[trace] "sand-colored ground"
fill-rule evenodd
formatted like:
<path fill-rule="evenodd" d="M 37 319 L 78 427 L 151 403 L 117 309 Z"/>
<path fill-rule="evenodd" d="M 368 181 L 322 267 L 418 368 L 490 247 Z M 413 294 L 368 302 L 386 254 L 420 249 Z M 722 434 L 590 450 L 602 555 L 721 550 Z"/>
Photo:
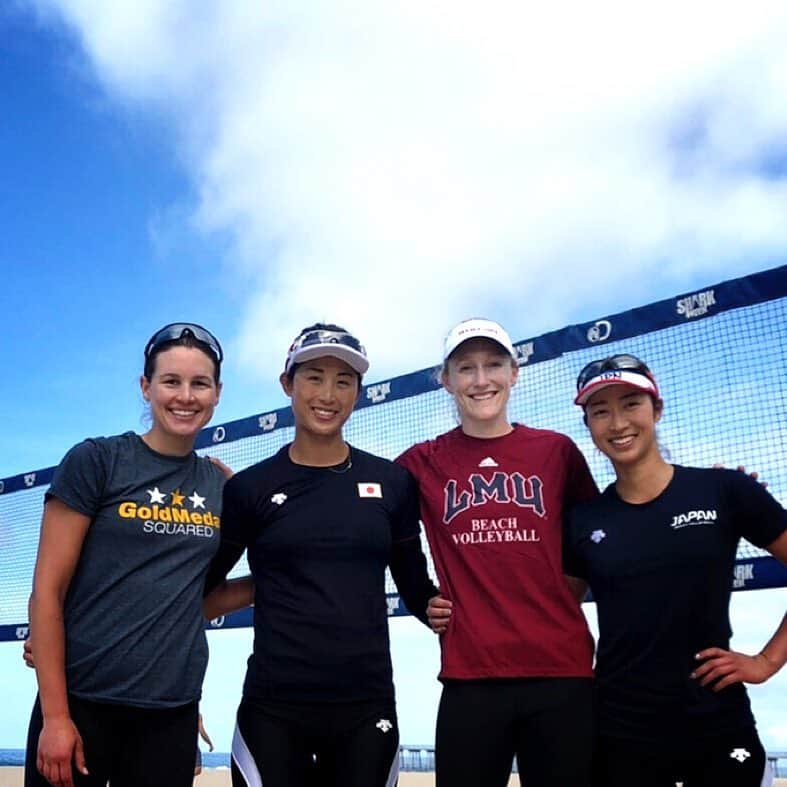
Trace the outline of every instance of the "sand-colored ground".
<path fill-rule="evenodd" d="M 229 770 L 215 770 L 209 769 L 196 779 L 195 787 L 229 787 L 230 783 Z M 401 773 L 399 781 L 399 787 L 434 787 L 434 773 Z M 23 787 L 23 769 L 19 767 L 0 767 L 0 787 Z M 773 787 L 787 787 L 787 779 L 776 779 Z M 509 783 L 509 787 L 520 787 L 517 777 L 512 777 Z"/>
<path fill-rule="evenodd" d="M 195 787 L 230 787 L 230 778 L 228 770 L 217 770 L 207 769 L 195 780 Z M 434 787 L 434 775 L 430 773 L 402 773 L 399 780 L 399 787 Z M 0 787 L 23 787 L 23 769 L 19 767 L 0 767 Z M 511 787 L 519 787 L 518 781 L 513 778 L 510 783 Z M 787 787 L 787 780 L 783 786 Z"/>
<path fill-rule="evenodd" d="M 435 787 L 434 773 L 401 773 L 399 780 L 399 787 Z M 231 784 L 230 779 L 226 772 L 207 772 L 196 782 L 195 787 L 227 787 Z M 513 778 L 510 783 L 510 787 L 519 787 L 519 782 Z M 0 787 L 5 787 L 1 781 Z"/>

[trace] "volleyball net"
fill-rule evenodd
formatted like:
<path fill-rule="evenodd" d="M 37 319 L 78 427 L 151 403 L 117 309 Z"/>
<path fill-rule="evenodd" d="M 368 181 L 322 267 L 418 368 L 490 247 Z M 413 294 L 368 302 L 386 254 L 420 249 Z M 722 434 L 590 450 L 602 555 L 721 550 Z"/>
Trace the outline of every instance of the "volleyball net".
<path fill-rule="evenodd" d="M 738 279 L 710 285 L 699 290 L 515 343 L 520 375 L 509 402 L 511 420 L 569 434 L 582 450 L 601 489 L 615 477 L 608 461 L 594 448 L 578 408 L 572 404 L 577 373 L 588 361 L 621 352 L 632 353 L 646 361 L 657 377 L 666 406 L 659 428 L 659 441 L 673 463 L 706 467 L 718 463 L 757 471 L 775 497 L 787 506 L 787 377 L 785 359 L 787 340 L 787 265 Z M 357 408 L 344 430 L 348 441 L 360 448 L 392 459 L 415 442 L 432 437 L 457 425 L 452 399 L 440 388 L 434 367 L 364 386 Z M 27 609 L 44 495 L 55 468 L 51 467 L 0 480 L 0 640 L 21 639 L 27 635 Z M 198 438 L 198 451 L 217 456 L 237 471 L 272 454 L 294 438 L 292 410 L 284 408 L 204 429 Z M 787 569 L 763 551 L 741 541 L 731 582 L 736 590 L 787 586 Z M 390 615 L 407 614 L 389 575 L 386 586 Z M 211 623 L 214 628 L 244 626 L 252 623 L 249 610 Z M 233 576 L 249 572 L 244 560 L 233 570 Z M 70 446 L 53 447 L 58 459 Z"/>

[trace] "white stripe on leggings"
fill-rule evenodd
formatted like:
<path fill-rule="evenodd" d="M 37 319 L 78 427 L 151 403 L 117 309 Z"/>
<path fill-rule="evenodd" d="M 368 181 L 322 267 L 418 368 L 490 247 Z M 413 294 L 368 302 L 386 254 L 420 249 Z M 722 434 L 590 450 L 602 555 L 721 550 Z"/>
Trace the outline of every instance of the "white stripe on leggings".
<path fill-rule="evenodd" d="M 387 780 L 384 787 L 396 787 L 399 774 L 399 748 L 397 746 L 388 776 Z"/>
<path fill-rule="evenodd" d="M 256 763 L 250 751 L 236 722 L 232 743 L 232 749 L 231 753 L 232 759 L 248 787 L 263 787 L 263 782 Z M 397 746 L 384 787 L 396 787 L 399 775 L 399 751 Z M 764 782 L 762 787 L 771 787 Z"/>
<path fill-rule="evenodd" d="M 232 759 L 248 787 L 263 787 L 262 779 L 255 761 L 248 747 L 236 722 L 232 743 Z"/>
<path fill-rule="evenodd" d="M 770 762 L 766 759 L 765 767 L 761 783 L 761 787 L 773 787 L 773 770 Z"/>

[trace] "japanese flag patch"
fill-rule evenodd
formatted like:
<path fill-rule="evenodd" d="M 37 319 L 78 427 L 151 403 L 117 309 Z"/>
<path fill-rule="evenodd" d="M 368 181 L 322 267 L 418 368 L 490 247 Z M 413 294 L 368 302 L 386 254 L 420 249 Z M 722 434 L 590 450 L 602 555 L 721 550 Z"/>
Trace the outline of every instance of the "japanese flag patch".
<path fill-rule="evenodd" d="M 383 498 L 381 483 L 361 482 L 357 484 L 359 498 Z"/>

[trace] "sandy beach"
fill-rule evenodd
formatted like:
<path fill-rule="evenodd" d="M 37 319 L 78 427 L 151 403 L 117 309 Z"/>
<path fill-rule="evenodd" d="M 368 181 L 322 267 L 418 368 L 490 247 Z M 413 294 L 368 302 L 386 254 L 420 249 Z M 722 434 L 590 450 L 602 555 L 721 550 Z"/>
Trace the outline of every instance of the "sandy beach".
<path fill-rule="evenodd" d="M 206 769 L 195 781 L 195 787 L 230 787 L 231 783 L 229 769 Z M 399 787 L 434 787 L 434 773 L 402 773 L 399 780 Z M 0 768 L 0 787 L 23 787 L 23 768 L 19 767 L 8 766 Z M 518 787 L 518 782 L 513 777 L 509 785 Z M 787 780 L 784 785 L 787 787 Z"/>
<path fill-rule="evenodd" d="M 228 769 L 206 769 L 195 781 L 195 787 L 230 787 L 231 781 Z M 409 772 L 400 774 L 399 787 L 434 787 L 434 773 L 419 773 Z M 19 767 L 7 766 L 9 767 L 0 767 L 0 787 L 23 787 L 23 768 Z M 517 778 L 513 776 L 509 787 L 520 787 Z M 784 780 L 784 787 L 787 787 L 787 780 Z"/>
<path fill-rule="evenodd" d="M 207 769 L 195 780 L 195 787 L 230 787 L 230 781 L 229 769 Z M 408 772 L 400 774 L 399 787 L 434 787 L 434 773 L 420 773 Z M 0 767 L 0 787 L 23 787 L 23 767 Z M 774 779 L 774 787 L 787 787 L 787 779 Z M 519 787 L 518 777 L 513 776 L 509 782 L 509 787 Z"/>

